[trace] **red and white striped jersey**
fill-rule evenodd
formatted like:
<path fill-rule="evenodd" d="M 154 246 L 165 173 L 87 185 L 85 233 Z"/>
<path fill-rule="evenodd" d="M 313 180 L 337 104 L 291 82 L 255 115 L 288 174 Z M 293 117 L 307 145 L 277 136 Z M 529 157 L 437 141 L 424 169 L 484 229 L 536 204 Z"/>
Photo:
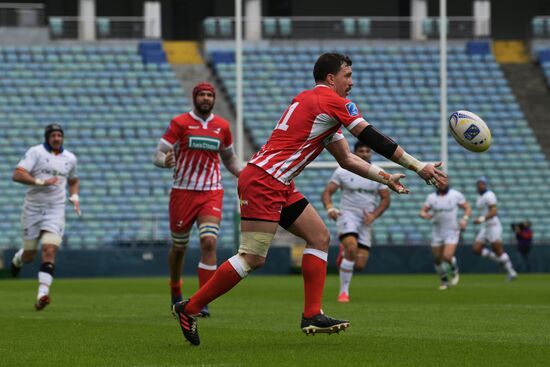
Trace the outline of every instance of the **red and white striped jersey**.
<path fill-rule="evenodd" d="M 173 188 L 200 191 L 218 190 L 222 189 L 219 152 L 231 148 L 233 143 L 229 123 L 224 119 L 213 114 L 204 120 L 192 111 L 173 118 L 161 141 L 174 149 L 176 164 L 174 168 L 173 183 Z"/>
<path fill-rule="evenodd" d="M 249 162 L 261 168 L 267 173 L 279 181 L 287 185 L 312 161 L 320 154 L 326 145 L 344 138 L 339 129 L 343 124 L 349 131 L 364 119 L 355 104 L 349 100 L 341 97 L 331 89 L 323 85 L 319 85 L 314 88 L 298 94 L 283 114 L 268 140 L 259 152 L 255 154 Z"/>

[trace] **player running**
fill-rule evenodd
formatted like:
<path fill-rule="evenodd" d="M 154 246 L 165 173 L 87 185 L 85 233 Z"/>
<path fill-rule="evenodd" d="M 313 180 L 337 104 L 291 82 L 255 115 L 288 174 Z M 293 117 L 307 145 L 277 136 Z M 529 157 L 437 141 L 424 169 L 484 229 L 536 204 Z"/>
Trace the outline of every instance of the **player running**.
<path fill-rule="evenodd" d="M 432 221 L 432 239 L 431 246 L 435 269 L 440 279 L 440 284 L 439 289 L 444 290 L 448 289 L 449 285 L 456 286 L 459 281 L 459 271 L 456 259 L 454 255 L 460 238 L 460 232 L 466 229 L 467 224 L 472 212 L 471 208 L 461 192 L 450 188 L 447 184 L 439 187 L 436 192 L 428 195 L 424 204 L 419 213 L 421 218 Z M 458 208 L 464 209 L 464 214 L 460 221 L 457 221 Z M 450 284 L 447 272 L 446 266 L 449 270 L 451 275 Z"/>
<path fill-rule="evenodd" d="M 517 275 L 509 256 L 504 250 L 502 242 L 502 227 L 499 219 L 497 215 L 497 196 L 490 190 L 488 190 L 488 183 L 486 177 L 481 177 L 477 182 L 477 188 L 479 195 L 476 202 L 476 206 L 481 215 L 474 220 L 474 224 L 480 225 L 481 227 L 475 240 L 473 247 L 474 254 L 486 257 L 500 265 L 507 273 L 507 277 L 509 281 L 515 280 Z M 491 244 L 492 251 L 484 247 L 487 242 Z"/>
<path fill-rule="evenodd" d="M 201 256 L 197 271 L 200 288 L 212 277 L 217 267 L 216 245 L 222 213 L 223 193 L 219 163 L 221 158 L 225 167 L 238 178 L 241 170 L 233 148 L 233 142 L 229 124 L 226 120 L 211 113 L 215 103 L 216 92 L 212 85 L 204 82 L 196 85 L 192 91 L 194 110 L 174 118 L 160 141 L 154 156 L 154 164 L 159 167 L 172 169 L 174 173 L 169 207 L 170 225 L 172 244 L 168 256 L 170 279 L 171 300 L 173 305 L 182 300 L 182 281 L 183 261 L 193 223 L 197 223 L 200 238 Z M 205 317 L 211 315 L 206 304 L 199 314 Z"/>
<path fill-rule="evenodd" d="M 375 181 L 364 178 L 342 168 L 337 168 L 334 172 L 321 197 L 324 206 L 330 219 L 337 221 L 339 237 L 344 254 L 339 254 L 338 262 L 340 282 L 340 288 L 337 300 L 342 303 L 350 302 L 349 289 L 354 269 L 361 271 L 366 266 L 371 246 L 371 235 L 372 223 L 383 214 L 390 204 L 390 194 L 387 186 Z M 354 153 L 363 160 L 370 163 L 372 151 L 365 143 L 358 141 L 354 147 Z M 340 210 L 334 207 L 331 197 L 338 189 L 342 190 Z"/>
<path fill-rule="evenodd" d="M 16 277 L 24 264 L 32 261 L 37 254 L 39 240 L 42 246 L 41 253 L 42 262 L 38 275 L 39 285 L 35 309 L 39 311 L 44 309 L 51 301 L 49 296 L 54 274 L 56 254 L 61 244 L 65 225 L 65 218 L 66 184 L 69 188 L 69 201 L 73 204 L 75 212 L 80 216 L 79 193 L 79 182 L 76 171 L 77 163 L 76 155 L 63 148 L 64 134 L 62 127 L 57 124 L 50 124 L 45 128 L 44 137 L 44 143 L 29 148 L 23 158 L 18 164 L 13 174 L 12 180 L 30 186 L 26 194 L 22 212 L 21 221 L 23 236 L 23 248 L 16 252 L 11 263 L 11 274 Z"/>
<path fill-rule="evenodd" d="M 335 319 L 324 314 L 321 310 L 321 301 L 326 275 L 326 264 L 329 241 L 329 232 L 319 215 L 313 207 L 295 187 L 293 179 L 326 147 L 342 167 L 362 176 L 384 184 L 394 191 L 404 194 L 409 191 L 398 181 L 405 176 L 401 174 L 391 175 L 351 153 L 347 142 L 339 130 L 342 125 L 360 140 L 382 155 L 416 172 L 427 182 L 437 185 L 443 185 L 447 183 L 446 175 L 433 165 L 420 162 L 408 154 L 392 140 L 378 131 L 363 118 L 354 103 L 345 98 L 353 86 L 351 60 L 346 56 L 334 53 L 320 55 L 313 70 L 316 86 L 297 95 L 276 125 L 269 139 L 259 152 L 254 155 L 239 177 L 238 183 L 241 211 L 241 238 L 238 253 L 222 264 L 207 284 L 186 300 L 173 306 L 174 312 L 178 314 L 180 326 L 185 338 L 193 345 L 200 345 L 196 318 L 202 307 L 230 290 L 251 272 L 264 264 L 270 244 L 279 225 L 305 240 L 306 246 L 302 260 L 302 272 L 304 281 L 305 301 L 301 324 L 303 333 L 336 333 L 350 326 L 349 321 Z"/>

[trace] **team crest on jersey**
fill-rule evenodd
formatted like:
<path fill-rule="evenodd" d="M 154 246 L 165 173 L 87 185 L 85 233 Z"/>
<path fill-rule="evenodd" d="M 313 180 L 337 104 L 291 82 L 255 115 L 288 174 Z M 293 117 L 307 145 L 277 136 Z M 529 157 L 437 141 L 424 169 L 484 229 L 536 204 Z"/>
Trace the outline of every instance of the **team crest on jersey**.
<path fill-rule="evenodd" d="M 189 149 L 207 150 L 212 151 L 219 151 L 221 143 L 219 139 L 209 137 L 199 136 L 189 136 Z"/>
<path fill-rule="evenodd" d="M 358 108 L 356 107 L 355 103 L 351 102 L 348 102 L 345 106 L 347 111 L 350 116 L 358 116 L 359 114 Z"/>

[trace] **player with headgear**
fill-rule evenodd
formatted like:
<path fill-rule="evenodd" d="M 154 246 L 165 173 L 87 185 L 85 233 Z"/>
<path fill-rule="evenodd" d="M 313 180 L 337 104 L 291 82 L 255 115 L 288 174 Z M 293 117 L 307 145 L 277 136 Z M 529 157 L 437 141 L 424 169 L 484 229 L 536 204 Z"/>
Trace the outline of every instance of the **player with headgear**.
<path fill-rule="evenodd" d="M 49 296 L 54 274 L 56 254 L 62 242 L 65 225 L 66 184 L 69 189 L 69 199 L 78 215 L 80 215 L 79 182 L 76 169 L 77 165 L 77 159 L 75 155 L 64 148 L 64 132 L 60 124 L 51 124 L 45 127 L 43 143 L 29 148 L 13 173 L 13 181 L 29 186 L 25 198 L 21 219 L 23 238 L 23 246 L 14 256 L 11 263 L 11 271 L 13 276 L 17 276 L 23 265 L 32 261 L 37 254 L 39 242 L 41 242 L 41 257 L 42 263 L 38 274 L 39 286 L 35 306 L 36 310 L 43 310 L 51 301 Z"/>
<path fill-rule="evenodd" d="M 197 224 L 200 241 L 201 255 L 197 270 L 200 288 L 204 285 L 214 273 L 217 267 L 216 244 L 220 226 L 224 191 L 222 186 L 220 168 L 220 157 L 225 167 L 238 178 L 241 170 L 233 148 L 233 140 L 228 121 L 212 113 L 215 103 L 216 91 L 213 85 L 207 82 L 196 84 L 192 92 L 194 109 L 173 118 L 168 128 L 160 140 L 154 155 L 154 164 L 159 167 L 173 170 L 173 181 L 170 195 L 169 212 L 172 243 L 168 256 L 170 279 L 171 302 L 174 304 L 182 300 L 182 276 L 184 256 L 189 243 L 191 230 L 194 223 Z M 210 316 L 209 307 L 205 304 L 200 313 L 201 316 Z"/>

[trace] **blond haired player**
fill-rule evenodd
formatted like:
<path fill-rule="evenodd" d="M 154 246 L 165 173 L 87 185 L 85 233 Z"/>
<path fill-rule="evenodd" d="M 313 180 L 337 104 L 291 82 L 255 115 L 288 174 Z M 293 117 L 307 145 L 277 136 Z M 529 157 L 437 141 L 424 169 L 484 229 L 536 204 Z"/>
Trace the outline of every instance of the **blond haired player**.
<path fill-rule="evenodd" d="M 15 170 L 12 179 L 16 182 L 30 186 L 26 194 L 22 212 L 21 221 L 23 236 L 23 247 L 13 257 L 11 267 L 12 275 L 17 276 L 23 265 L 32 261 L 37 254 L 39 241 L 41 244 L 41 257 L 42 263 L 38 274 L 39 286 L 35 306 L 36 310 L 43 310 L 51 301 L 49 296 L 54 274 L 56 254 L 62 241 L 65 223 L 66 184 L 69 188 L 69 200 L 73 205 L 76 212 L 80 215 L 79 194 L 79 182 L 76 171 L 77 160 L 76 155 L 63 148 L 64 134 L 62 127 L 57 124 L 50 124 L 45 128 L 44 137 L 44 143 L 32 147 L 27 151 Z"/>

